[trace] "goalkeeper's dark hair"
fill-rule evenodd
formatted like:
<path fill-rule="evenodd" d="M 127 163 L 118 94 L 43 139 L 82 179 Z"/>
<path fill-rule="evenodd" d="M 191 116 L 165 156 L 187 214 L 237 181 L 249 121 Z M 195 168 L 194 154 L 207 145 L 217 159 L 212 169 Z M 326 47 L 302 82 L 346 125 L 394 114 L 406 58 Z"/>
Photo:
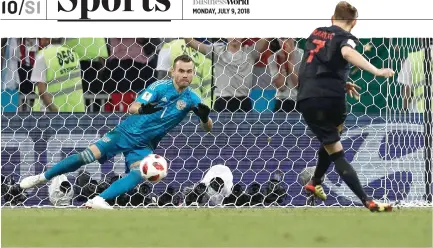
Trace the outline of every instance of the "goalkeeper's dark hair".
<path fill-rule="evenodd" d="M 334 19 L 336 20 L 340 20 L 345 21 L 348 23 L 352 22 L 354 20 L 358 17 L 358 12 L 356 8 L 349 3 L 345 1 L 340 1 L 337 5 L 335 9 L 334 15 Z"/>
<path fill-rule="evenodd" d="M 173 63 L 173 68 L 174 68 L 177 62 L 180 61 L 187 63 L 192 62 L 193 62 L 193 60 L 190 56 L 186 54 L 183 54 L 175 58 L 174 62 Z"/>

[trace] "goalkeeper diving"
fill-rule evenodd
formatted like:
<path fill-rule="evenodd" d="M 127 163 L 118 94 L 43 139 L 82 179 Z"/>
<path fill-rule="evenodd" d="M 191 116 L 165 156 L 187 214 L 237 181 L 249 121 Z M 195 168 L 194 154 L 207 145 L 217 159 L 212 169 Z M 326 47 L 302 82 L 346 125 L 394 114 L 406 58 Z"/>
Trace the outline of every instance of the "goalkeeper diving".
<path fill-rule="evenodd" d="M 101 164 L 122 152 L 125 157 L 125 171 L 128 175 L 118 180 L 99 195 L 88 201 L 85 206 L 89 208 L 100 209 L 113 209 L 106 201 L 123 194 L 134 188 L 144 180 L 139 170 L 140 160 L 152 153 L 164 136 L 175 127 L 188 115 L 191 110 L 199 117 L 201 125 L 206 132 L 210 132 L 214 124 L 209 116 L 210 108 L 201 102 L 200 98 L 189 86 L 192 81 L 195 71 L 193 60 L 187 55 L 180 55 L 174 61 L 171 69 L 172 79 L 155 82 L 142 92 L 129 109 L 130 116 L 105 135 L 98 141 L 79 153 L 68 157 L 58 163 L 43 173 L 25 178 L 20 183 L 20 188 L 25 189 L 31 188 L 48 181 L 59 175 L 75 171 L 82 166 L 98 160 Z"/>

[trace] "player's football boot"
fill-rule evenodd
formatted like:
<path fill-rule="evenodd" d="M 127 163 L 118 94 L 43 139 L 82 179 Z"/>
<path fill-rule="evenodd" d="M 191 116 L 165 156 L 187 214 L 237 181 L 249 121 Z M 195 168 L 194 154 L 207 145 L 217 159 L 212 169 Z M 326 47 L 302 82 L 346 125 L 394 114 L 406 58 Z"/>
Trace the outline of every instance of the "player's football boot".
<path fill-rule="evenodd" d="M 316 185 L 315 187 L 312 183 L 308 183 L 308 184 L 304 186 L 304 189 L 308 192 L 313 194 L 317 197 L 323 201 L 325 201 L 327 198 L 327 196 L 325 192 L 324 191 L 323 187 L 320 185 Z"/>
<path fill-rule="evenodd" d="M 19 185 L 22 189 L 26 189 L 34 187 L 40 184 L 44 183 L 48 181 L 44 176 L 44 174 L 40 174 L 38 175 L 30 176 L 23 179 L 19 184 Z"/>
<path fill-rule="evenodd" d="M 85 204 L 85 207 L 91 209 L 113 209 L 113 207 L 108 204 L 102 197 L 98 196 L 97 196 L 92 199 L 88 200 Z"/>
<path fill-rule="evenodd" d="M 376 202 L 372 200 L 369 200 L 364 203 L 365 207 L 369 209 L 372 212 L 391 212 L 392 210 L 392 205 L 387 203 L 382 203 Z"/>

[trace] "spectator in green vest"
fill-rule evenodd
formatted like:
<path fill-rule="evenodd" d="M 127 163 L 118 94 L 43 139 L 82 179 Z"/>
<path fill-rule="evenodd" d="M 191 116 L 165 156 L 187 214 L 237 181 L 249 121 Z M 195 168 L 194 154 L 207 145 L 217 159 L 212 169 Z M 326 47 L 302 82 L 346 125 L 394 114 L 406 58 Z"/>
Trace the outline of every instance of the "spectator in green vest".
<path fill-rule="evenodd" d="M 424 113 L 425 109 L 425 100 L 424 96 L 425 84 L 425 72 L 424 63 L 425 51 L 423 48 L 422 50 L 410 53 L 403 63 L 401 71 L 399 72 L 397 81 L 404 86 L 402 88 L 403 106 L 403 110 L 408 111 L 412 113 Z M 433 99 L 429 99 L 429 101 L 432 105 L 433 109 Z M 431 92 L 433 89 L 430 88 Z M 428 69 L 431 70 L 432 68 Z"/>
<path fill-rule="evenodd" d="M 35 100 L 32 111 L 40 112 L 85 112 L 85 105 L 83 95 L 79 58 L 78 54 L 63 45 L 63 38 L 57 38 L 50 39 L 46 38 L 41 38 L 39 44 L 44 48 L 38 52 L 31 77 L 31 81 L 36 84 L 35 94 L 39 97 Z"/>
<path fill-rule="evenodd" d="M 100 80 L 105 80 L 102 75 L 104 75 L 104 71 L 105 59 L 108 58 L 108 53 L 107 42 L 105 38 L 67 38 L 65 46 L 71 49 L 76 52 L 80 59 L 80 64 L 82 72 L 83 84 L 84 93 L 85 92 L 89 91 L 95 94 L 100 93 L 103 88 L 103 82 Z"/>
<path fill-rule="evenodd" d="M 105 38 L 68 38 L 65 45 L 75 51 L 78 55 L 81 61 L 87 61 L 101 58 L 106 59 L 108 56 L 108 51 Z"/>

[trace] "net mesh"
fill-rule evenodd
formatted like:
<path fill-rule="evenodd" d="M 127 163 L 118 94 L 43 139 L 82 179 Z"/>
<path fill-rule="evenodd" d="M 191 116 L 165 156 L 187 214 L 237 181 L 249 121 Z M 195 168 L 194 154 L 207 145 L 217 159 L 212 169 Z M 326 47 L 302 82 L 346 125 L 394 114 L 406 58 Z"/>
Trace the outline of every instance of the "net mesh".
<path fill-rule="evenodd" d="M 231 38 L 195 39 L 214 49 L 197 51 L 187 45 L 183 39 L 153 38 L 106 38 L 56 39 L 2 38 L 2 127 L 1 144 L 2 206 L 53 206 L 53 197 L 49 195 L 50 184 L 22 192 L 16 184 L 24 177 L 41 173 L 66 157 L 82 151 L 127 117 L 127 109 L 141 91 L 161 79 L 169 78 L 171 64 L 176 56 L 186 53 L 192 57 L 196 66 L 196 75 L 191 86 L 208 106 L 212 107 L 213 130 L 210 134 L 202 131 L 194 115 L 189 115 L 160 142 L 154 153 L 164 156 L 169 163 L 168 177 L 156 184 L 145 182 L 134 189 L 110 202 L 119 206 L 185 206 L 194 186 L 200 182 L 211 166 L 221 164 L 228 166 L 233 174 L 232 194 L 224 199 L 223 204 L 233 206 L 353 206 L 361 204 L 331 166 L 324 179 L 324 187 L 329 196 L 326 202 L 315 201 L 305 194 L 301 187 L 310 179 L 316 163 L 315 153 L 320 146 L 294 106 L 296 74 L 303 51 L 304 39 L 269 39 L 265 43 L 255 38 L 240 40 L 242 47 L 240 52 L 231 54 L 225 50 Z M 397 76 L 388 80 L 377 78 L 356 68 L 351 69 L 350 80 L 362 87 L 359 99 L 348 98 L 348 114 L 342 139 L 347 158 L 357 171 L 365 191 L 375 199 L 420 207 L 429 203 L 425 201 L 429 186 L 427 176 L 431 171 L 425 161 L 431 158 L 424 148 L 432 132 L 426 132 L 425 103 L 431 103 L 431 80 L 422 68 L 426 61 L 423 54 L 426 46 L 418 39 L 408 38 L 402 39 L 373 38 L 361 40 L 362 45 L 356 48 L 377 68 L 390 67 L 395 69 Z M 65 201 L 75 206 L 79 206 L 105 189 L 125 173 L 125 159 L 121 153 L 103 164 L 95 162 L 65 176 L 71 187 Z M 79 59 L 69 72 L 54 96 L 59 97 L 69 94 L 70 98 L 61 98 L 59 108 L 66 108 L 61 112 L 34 108 L 39 98 L 34 90 L 40 89 L 37 83 L 44 79 L 52 84 L 49 72 L 66 68 L 50 67 L 50 59 L 73 63 L 73 54 Z M 42 47 L 50 44 L 54 46 L 59 44 L 71 50 L 71 54 L 53 53 L 43 69 L 36 68 Z M 205 197 L 195 200 L 200 205 L 214 205 Z M 71 92 L 64 92 L 70 87 L 83 93 L 71 98 Z M 80 73 L 77 80 L 68 86 L 77 67 Z M 80 105 L 85 110 L 70 112 L 74 105 Z"/>

